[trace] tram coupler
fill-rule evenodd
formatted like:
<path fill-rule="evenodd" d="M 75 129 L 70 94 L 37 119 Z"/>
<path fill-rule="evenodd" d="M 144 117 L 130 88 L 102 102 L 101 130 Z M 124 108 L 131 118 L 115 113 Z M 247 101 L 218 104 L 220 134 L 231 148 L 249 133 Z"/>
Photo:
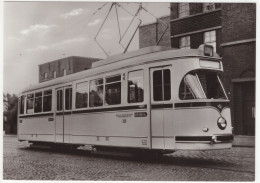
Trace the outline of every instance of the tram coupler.
<path fill-rule="evenodd" d="M 211 145 L 217 142 L 217 137 L 216 136 L 212 136 L 211 142 L 210 143 Z"/>

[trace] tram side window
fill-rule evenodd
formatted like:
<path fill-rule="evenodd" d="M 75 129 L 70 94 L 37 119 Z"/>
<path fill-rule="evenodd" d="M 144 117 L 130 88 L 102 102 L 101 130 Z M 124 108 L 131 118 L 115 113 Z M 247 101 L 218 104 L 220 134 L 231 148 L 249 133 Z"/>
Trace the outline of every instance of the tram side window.
<path fill-rule="evenodd" d="M 76 106 L 77 110 L 79 108 L 84 108 L 88 107 L 88 95 L 89 89 L 88 82 L 84 82 L 82 83 L 78 83 L 76 86 Z"/>
<path fill-rule="evenodd" d="M 28 94 L 27 97 L 27 104 L 26 107 L 27 105 L 26 112 L 28 114 L 29 114 L 33 113 L 34 109 L 34 94 L 32 93 L 33 94 Z"/>
<path fill-rule="evenodd" d="M 166 101 L 171 99 L 171 89 L 170 70 L 168 69 L 165 69 L 161 70 L 157 70 L 153 72 L 153 97 L 154 101 Z"/>
<path fill-rule="evenodd" d="M 24 114 L 24 110 L 25 100 L 25 96 L 21 96 L 20 100 L 20 104 L 19 108 L 20 110 L 20 114 Z"/>
<path fill-rule="evenodd" d="M 164 100 L 170 100 L 171 98 L 171 78 L 170 71 L 169 69 L 165 69 L 163 70 L 164 86 Z"/>
<path fill-rule="evenodd" d="M 72 88 L 66 88 L 65 91 L 65 110 L 71 110 L 72 106 Z"/>
<path fill-rule="evenodd" d="M 35 113 L 39 113 L 42 112 L 42 92 L 37 92 L 36 91 L 35 96 L 34 111 Z"/>
<path fill-rule="evenodd" d="M 117 76 L 106 77 L 105 94 L 105 104 L 107 105 L 111 105 L 120 104 L 121 102 L 121 75 L 115 75 Z"/>
<path fill-rule="evenodd" d="M 63 108 L 63 90 L 57 90 L 57 111 L 61 111 Z"/>
<path fill-rule="evenodd" d="M 51 111 L 52 105 L 52 90 L 46 90 L 44 91 L 43 102 L 43 112 L 46 112 Z"/>
<path fill-rule="evenodd" d="M 134 103 L 143 102 L 144 98 L 144 94 L 143 79 L 143 70 L 139 70 L 137 71 L 133 71 L 128 73 L 128 103 Z"/>
<path fill-rule="evenodd" d="M 89 105 L 90 107 L 103 106 L 103 78 L 99 78 L 101 79 L 98 79 L 90 81 L 90 92 Z"/>

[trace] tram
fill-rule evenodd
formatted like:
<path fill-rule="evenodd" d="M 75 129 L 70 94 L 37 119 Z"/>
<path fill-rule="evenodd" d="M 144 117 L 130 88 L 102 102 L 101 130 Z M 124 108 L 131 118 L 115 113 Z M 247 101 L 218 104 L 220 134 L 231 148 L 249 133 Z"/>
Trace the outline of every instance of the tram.
<path fill-rule="evenodd" d="M 220 57 L 213 51 L 213 47 L 209 45 L 202 45 L 197 49 L 175 49 L 157 46 L 145 48 L 124 54 L 115 55 L 93 63 L 90 69 L 41 83 L 27 88 L 19 95 L 18 136 L 18 141 L 27 141 L 34 144 L 67 145 L 75 147 L 86 145 L 95 148 L 131 149 L 153 151 L 166 153 L 178 150 L 207 150 L 231 148 L 233 139 L 230 112 L 230 102 L 224 89 L 220 78 L 223 71 L 223 66 Z"/>

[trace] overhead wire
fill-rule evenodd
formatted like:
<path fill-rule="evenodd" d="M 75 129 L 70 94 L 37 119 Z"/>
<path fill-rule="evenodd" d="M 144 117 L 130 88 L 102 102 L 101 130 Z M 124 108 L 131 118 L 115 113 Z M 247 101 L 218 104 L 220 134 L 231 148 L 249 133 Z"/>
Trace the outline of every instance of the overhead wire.
<path fill-rule="evenodd" d="M 169 26 L 164 22 L 158 18 L 145 8 L 141 5 L 143 4 L 138 2 L 132 2 L 139 5 L 139 6 L 137 10 L 134 15 L 129 11 L 122 5 L 118 2 L 112 2 L 107 14 L 102 23 L 94 38 L 94 40 L 101 49 L 106 55 L 107 56 L 109 56 L 108 52 L 106 51 L 98 41 L 97 38 L 107 19 L 112 10 L 112 9 L 115 5 L 116 16 L 117 20 L 117 25 L 119 33 L 120 38 L 118 43 L 124 48 L 124 52 L 123 53 L 127 52 L 127 50 L 131 43 L 136 33 L 142 22 L 141 17 L 140 19 L 141 10 L 143 10 L 150 15 L 155 18 L 157 22 L 162 22 L 162 24 L 166 25 L 166 27 L 162 34 L 161 34 L 159 39 L 156 44 L 157 45 L 158 45 Z M 123 10 L 133 17 L 131 21 L 124 32 L 122 34 L 121 29 L 119 20 L 119 16 L 117 7 L 121 8 Z M 85 19 L 81 19 L 73 24 L 67 29 L 66 28 L 63 32 L 70 30 L 68 29 L 84 21 L 85 22 L 81 32 L 82 35 L 88 24 L 88 23 L 93 17 L 95 15 L 105 7 L 108 3 L 107 1 L 106 3 L 104 3 L 99 7 L 92 13 L 88 16 L 86 21 L 86 17 L 83 18 Z M 139 22 L 126 47 L 121 43 L 121 42 L 132 25 L 136 18 Z M 126 3 L 129 4 L 131 3 Z"/>
<path fill-rule="evenodd" d="M 116 11 L 117 22 L 118 24 L 117 23 L 120 37 L 121 40 L 121 32 L 119 20 L 117 7 L 117 3 L 115 7 Z"/>
<path fill-rule="evenodd" d="M 125 31 L 121 37 L 118 43 L 124 48 L 124 52 L 122 53 L 126 53 L 128 48 L 132 41 L 138 29 L 142 22 L 142 20 L 137 17 L 141 9 L 141 3 L 137 3 L 139 6 L 135 14 L 134 15 L 131 13 L 121 5 L 118 2 L 117 5 L 128 13 L 132 16 L 133 16 L 133 17 L 130 23 Z M 124 47 L 124 44 L 123 46 L 122 41 L 125 35 L 129 29 L 136 18 L 139 20 L 139 23 L 136 28 L 129 41 L 126 47 Z"/>
<path fill-rule="evenodd" d="M 138 19 L 137 15 L 138 15 L 141 9 L 141 3 L 140 6 L 134 15 L 124 8 L 123 6 L 116 2 L 112 3 L 110 8 L 100 27 L 94 39 L 97 44 L 108 57 L 109 55 L 108 53 L 98 41 L 97 38 L 110 13 L 114 5 L 115 7 L 116 14 L 117 18 L 117 22 L 119 31 L 120 40 L 119 38 L 119 45 L 121 45 L 124 50 L 123 54 L 124 53 L 126 52 L 130 44 L 138 29 L 141 24 L 142 20 Z M 121 31 L 118 15 L 117 8 L 117 6 L 121 8 L 132 16 L 134 17 L 128 26 L 126 30 L 123 34 L 122 36 Z M 135 18 L 137 18 L 139 21 L 139 23 L 136 29 L 132 35 L 132 36 L 127 45 L 126 48 L 121 43 L 121 41 L 131 26 Z"/>
<path fill-rule="evenodd" d="M 83 33 L 83 31 L 86 27 L 87 26 L 89 21 L 91 20 L 93 16 L 97 14 L 97 12 L 103 9 L 108 3 L 105 3 L 101 6 L 89 16 L 87 21 L 86 21 L 82 30 Z"/>
<path fill-rule="evenodd" d="M 108 57 L 109 55 L 106 51 L 98 41 L 97 39 L 98 35 L 103 27 L 103 26 L 107 19 L 112 9 L 115 4 L 116 3 L 111 3 L 110 9 L 109 10 L 107 14 L 100 27 L 95 37 L 94 36 L 94 40 L 97 44 Z"/>

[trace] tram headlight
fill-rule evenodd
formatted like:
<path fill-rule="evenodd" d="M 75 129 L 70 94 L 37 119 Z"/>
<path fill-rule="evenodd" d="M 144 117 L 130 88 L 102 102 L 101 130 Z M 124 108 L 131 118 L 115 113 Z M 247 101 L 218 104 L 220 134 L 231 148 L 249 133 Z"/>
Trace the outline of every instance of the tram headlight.
<path fill-rule="evenodd" d="M 220 129 L 223 130 L 226 128 L 227 124 L 226 120 L 222 117 L 219 117 L 217 121 L 217 124 Z"/>
<path fill-rule="evenodd" d="M 209 45 L 204 45 L 204 55 L 207 56 L 211 56 L 212 58 L 214 51 L 214 50 L 213 46 Z"/>

